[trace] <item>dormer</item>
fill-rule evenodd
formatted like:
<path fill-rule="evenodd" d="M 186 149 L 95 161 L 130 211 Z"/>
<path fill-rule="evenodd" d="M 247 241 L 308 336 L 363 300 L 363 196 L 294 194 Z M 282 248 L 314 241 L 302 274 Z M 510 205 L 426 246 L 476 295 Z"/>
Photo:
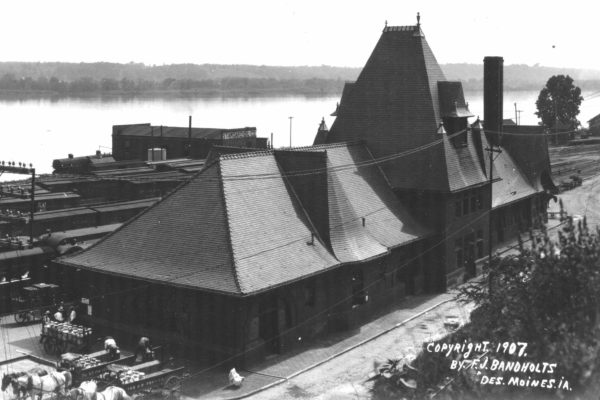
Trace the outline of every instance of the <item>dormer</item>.
<path fill-rule="evenodd" d="M 440 112 L 446 133 L 451 136 L 459 132 L 466 131 L 452 138 L 452 142 L 455 147 L 463 147 L 467 145 L 466 130 L 468 126 L 468 118 L 475 116 L 468 110 L 468 105 L 465 100 L 461 82 L 455 81 L 438 81 L 438 88 L 440 108 Z"/>

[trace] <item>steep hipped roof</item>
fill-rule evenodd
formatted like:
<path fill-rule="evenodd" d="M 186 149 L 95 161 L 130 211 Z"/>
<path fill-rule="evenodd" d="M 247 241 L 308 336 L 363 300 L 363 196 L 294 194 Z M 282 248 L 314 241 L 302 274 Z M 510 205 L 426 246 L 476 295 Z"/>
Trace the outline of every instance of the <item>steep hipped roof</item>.
<path fill-rule="evenodd" d="M 387 253 L 390 249 L 410 242 L 428 235 L 430 231 L 417 223 L 403 206 L 390 188 L 364 143 L 343 144 L 318 146 L 299 149 L 305 151 L 326 152 L 327 179 L 328 229 L 327 242 L 331 244 L 332 253 L 342 262 L 360 261 Z M 315 190 L 313 196 L 318 196 Z"/>
<path fill-rule="evenodd" d="M 270 151 L 216 156 L 215 161 L 170 195 L 91 248 L 59 261 L 64 264 L 107 273 L 237 295 L 251 294 L 312 275 L 347 262 L 361 261 L 388 253 L 390 249 L 422 237 L 429 232 L 418 225 L 402 207 L 375 166 L 363 167 L 357 166 L 373 159 L 363 145 L 339 145 L 326 148 L 307 148 L 304 152 L 327 157 L 327 169 L 301 174 L 310 181 L 314 177 L 327 176 L 325 200 L 330 229 L 327 240 L 322 240 L 315 224 L 313 209 L 305 203 L 291 172 L 286 172 L 277 161 L 277 152 Z M 294 164 L 284 163 L 292 171 Z M 304 158 L 299 150 L 297 156 Z"/>
<path fill-rule="evenodd" d="M 184 139 L 189 137 L 190 133 L 190 129 L 186 127 L 152 126 L 148 123 L 144 124 L 118 125 L 113 127 L 114 136 L 126 136 L 163 137 L 180 138 Z M 243 132 L 249 135 L 256 135 L 256 127 L 246 127 L 230 129 L 214 128 L 199 128 L 191 127 L 191 138 L 196 139 L 200 138 L 211 139 L 220 139 L 222 134 L 227 133 L 232 133 Z"/>
<path fill-rule="evenodd" d="M 548 152 L 548 145 L 547 136 L 542 127 L 538 126 L 515 125 L 513 126 L 504 126 L 503 130 L 505 134 L 501 136 L 501 145 L 504 151 L 508 153 L 515 164 L 530 184 L 538 192 L 546 190 L 551 192 L 556 190 L 551 180 L 550 160 Z"/>
<path fill-rule="evenodd" d="M 251 293 L 294 280 L 328 269 L 338 263 L 322 244 L 315 239 L 310 246 L 312 232 L 309 220 L 294 196 L 285 183 L 273 154 L 259 155 L 255 154 L 231 156 L 221 159 L 222 177 L 233 256 L 237 278 L 242 293 Z"/>
<path fill-rule="evenodd" d="M 475 141 L 474 136 L 480 134 L 472 131 L 460 133 L 465 136 L 460 145 L 454 145 L 452 134 L 450 138 L 443 129 L 437 136 L 437 141 L 406 155 L 400 154 L 395 161 L 399 171 L 396 175 L 396 187 L 407 189 L 417 189 L 442 192 L 453 192 L 487 183 L 489 158 L 488 153 L 482 150 L 487 144 L 485 138 Z"/>
<path fill-rule="evenodd" d="M 419 26 L 388 26 L 384 30 L 369 59 L 357 80 L 348 92 L 339 108 L 337 117 L 329 132 L 327 142 L 331 143 L 347 141 L 364 140 L 376 158 L 398 153 L 436 140 L 436 130 L 441 118 L 438 95 L 438 82 L 446 80 Z M 402 164 L 392 161 L 382 167 L 393 187 L 402 187 L 407 182 L 403 177 Z M 428 167 L 424 164 L 412 167 L 411 171 Z M 437 156 L 442 155 L 438 149 Z"/>
<path fill-rule="evenodd" d="M 534 186 L 528 180 L 517 165 L 506 149 L 502 149 L 504 150 L 498 154 L 494 160 L 494 166 L 498 175 L 501 179 L 494 182 L 492 186 L 492 207 L 495 208 L 518 200 L 532 195 L 538 192 Z"/>
<path fill-rule="evenodd" d="M 368 164 L 372 158 L 364 145 L 353 145 L 327 149 L 328 166 L 332 171 L 328 176 L 328 189 L 330 209 L 329 217 L 332 247 L 335 255 L 343 262 L 358 261 L 385 253 L 391 248 L 411 242 L 430 233 L 417 223 L 404 208 L 389 187 L 377 166 Z"/>
<path fill-rule="evenodd" d="M 178 190 L 141 214 L 111 235 L 81 253 L 61 259 L 62 263 L 96 271 L 154 281 L 168 281 L 175 285 L 198 287 L 210 290 L 239 293 L 240 289 L 235 279 L 227 222 L 225 203 L 221 181 L 219 164 L 215 164 L 211 167 L 206 169 Z"/>

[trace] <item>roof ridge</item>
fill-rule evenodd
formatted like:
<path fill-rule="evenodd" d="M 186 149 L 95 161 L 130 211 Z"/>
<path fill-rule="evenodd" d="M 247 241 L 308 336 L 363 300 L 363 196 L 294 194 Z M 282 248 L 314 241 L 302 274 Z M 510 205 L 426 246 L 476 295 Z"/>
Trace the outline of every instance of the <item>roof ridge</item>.
<path fill-rule="evenodd" d="M 235 153 L 223 154 L 219 154 L 218 159 L 222 161 L 225 160 L 238 159 L 254 157 L 269 155 L 273 155 L 274 153 L 273 149 L 269 149 L 267 150 L 261 150 L 246 152 Z"/>
<path fill-rule="evenodd" d="M 231 259 L 232 263 L 231 267 L 233 270 L 233 276 L 235 284 L 239 293 L 244 293 L 241 287 L 241 285 L 237 271 L 237 261 L 236 252 L 233 245 L 231 234 L 231 230 L 229 213 L 227 197 L 223 180 L 222 169 L 221 163 L 218 163 L 217 169 L 218 179 L 218 183 L 223 201 L 223 206 L 225 217 L 225 225 L 227 233 L 227 241 L 231 255 Z"/>
<path fill-rule="evenodd" d="M 275 150 L 282 151 L 291 151 L 304 150 L 313 149 L 320 150 L 318 149 L 338 148 L 343 147 L 354 146 L 364 144 L 364 140 L 356 140 L 352 141 L 349 141 L 330 143 L 315 145 L 296 147 L 280 149 Z"/>
<path fill-rule="evenodd" d="M 385 32 L 406 31 L 408 31 L 407 32 L 416 30 L 419 27 L 416 25 L 404 25 L 402 26 L 386 26 L 383 31 L 384 32 Z"/>

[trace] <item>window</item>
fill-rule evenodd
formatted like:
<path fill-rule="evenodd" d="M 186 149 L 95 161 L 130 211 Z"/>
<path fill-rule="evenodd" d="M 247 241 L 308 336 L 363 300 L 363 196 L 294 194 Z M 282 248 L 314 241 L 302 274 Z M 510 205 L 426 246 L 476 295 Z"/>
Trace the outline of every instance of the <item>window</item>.
<path fill-rule="evenodd" d="M 478 208 L 480 211 L 483 207 L 483 203 L 482 194 L 481 192 L 478 192 L 476 198 L 477 196 L 477 202 Z"/>
<path fill-rule="evenodd" d="M 463 200 L 463 215 L 467 215 L 469 212 L 469 199 L 468 197 L 464 197 Z"/>
<path fill-rule="evenodd" d="M 471 212 L 475 212 L 477 209 L 477 200 L 475 195 L 472 195 L 470 199 L 470 206 Z"/>

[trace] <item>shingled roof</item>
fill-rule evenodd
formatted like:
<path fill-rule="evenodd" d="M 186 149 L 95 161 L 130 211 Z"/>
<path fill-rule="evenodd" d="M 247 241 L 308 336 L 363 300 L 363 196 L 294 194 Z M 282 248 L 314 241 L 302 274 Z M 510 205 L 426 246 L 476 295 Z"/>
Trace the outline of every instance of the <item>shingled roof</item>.
<path fill-rule="evenodd" d="M 458 142 L 449 138 L 444 131 L 438 132 L 438 125 L 442 120 L 447 121 L 471 117 L 460 82 L 447 81 L 424 37 L 421 27 L 417 26 L 386 26 L 368 61 L 356 81 L 346 85 L 334 122 L 326 138 L 327 143 L 364 140 L 376 158 L 389 157 L 388 161 L 381 166 L 391 186 L 396 189 L 453 192 L 485 184 L 489 178 L 489 153 L 484 150 L 488 145 L 486 138 L 477 131 L 462 134 L 466 136 Z M 504 155 L 499 161 L 504 165 L 493 166 L 495 180 L 506 179 L 500 186 L 512 193 L 515 185 L 523 188 L 518 193 L 543 191 L 539 176 L 550 167 L 547 153 L 541 150 L 544 144 L 542 136 L 538 138 L 505 138 Z M 499 195 L 497 202 L 502 204 L 509 199 Z M 402 154 L 413 149 L 418 151 Z M 318 137 L 320 143 L 324 137 Z"/>
<path fill-rule="evenodd" d="M 304 204 L 314 201 L 315 197 L 327 197 L 326 207 L 329 211 L 324 215 L 319 209 L 320 214 L 312 216 L 313 207 L 307 204 L 305 207 L 315 222 L 324 217 L 328 219 L 328 231 L 321 232 L 336 258 L 342 262 L 351 262 L 360 261 L 387 253 L 392 248 L 403 245 L 428 235 L 430 231 L 416 222 L 392 191 L 364 143 L 343 144 L 315 146 L 289 151 L 275 152 L 282 158 L 283 154 L 301 151 L 310 152 L 322 152 L 325 157 L 325 164 L 320 164 L 327 167 L 326 182 L 321 183 L 322 187 L 314 187 L 304 196 L 300 195 L 300 201 Z M 289 178 L 295 188 L 303 183 L 296 183 L 294 176 Z M 298 188 L 296 192 L 305 193 L 304 188 Z"/>
<path fill-rule="evenodd" d="M 434 56 L 419 26 L 416 26 L 389 26 L 385 28 L 369 59 L 356 81 L 346 93 L 327 138 L 328 143 L 360 140 L 364 140 L 376 158 L 387 156 L 418 147 L 439 139 L 436 133 L 438 125 L 442 118 L 440 110 L 438 81 L 447 81 Z M 441 173 L 445 167 L 442 147 L 421 153 L 417 161 L 419 165 L 412 165 L 411 171 L 421 170 L 432 181 L 424 184 L 441 190 L 448 185 L 438 181 L 437 175 Z M 406 164 L 399 161 L 391 161 L 382 166 L 393 188 L 420 188 L 423 181 L 419 179 L 415 180 L 406 177 Z"/>
<path fill-rule="evenodd" d="M 291 168 L 286 171 L 278 162 L 276 152 L 270 151 L 223 155 L 215 155 L 215 161 L 167 197 L 94 246 L 77 254 L 58 260 L 62 264 L 106 273 L 236 295 L 248 295 L 312 275 L 340 265 L 387 254 L 390 249 L 423 237 L 429 232 L 413 221 L 397 200 L 376 166 L 358 166 L 373 159 L 363 145 L 337 145 L 326 149 L 317 147 L 304 152 L 326 158 L 327 169 L 302 175 L 311 180 L 315 177 L 326 177 L 325 199 L 330 231 L 323 235 L 314 227 L 318 223 L 312 209 L 295 190 Z M 298 150 L 296 156 L 304 158 L 302 150 Z"/>

